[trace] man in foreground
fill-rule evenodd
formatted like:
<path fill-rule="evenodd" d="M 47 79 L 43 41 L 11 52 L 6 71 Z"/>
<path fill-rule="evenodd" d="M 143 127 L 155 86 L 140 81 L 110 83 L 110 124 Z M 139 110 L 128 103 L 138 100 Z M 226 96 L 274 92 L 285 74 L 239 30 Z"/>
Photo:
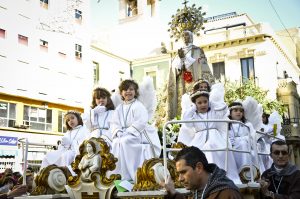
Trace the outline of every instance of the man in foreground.
<path fill-rule="evenodd" d="M 273 160 L 273 164 L 272 164 L 271 168 L 267 169 L 262 175 L 262 179 L 260 181 L 262 194 L 267 198 L 278 199 L 293 199 L 300 198 L 300 170 L 296 166 L 289 163 L 289 154 L 288 145 L 284 141 L 278 140 L 271 144 L 270 151 L 270 155 Z"/>
<path fill-rule="evenodd" d="M 184 185 L 187 190 L 191 190 L 193 194 L 193 198 L 198 199 L 239 199 L 243 198 L 238 189 L 230 179 L 226 177 L 226 172 L 214 164 L 208 164 L 207 160 L 204 153 L 196 147 L 191 147 L 182 149 L 177 155 L 175 159 L 176 165 L 176 169 L 179 174 L 179 181 Z M 162 183 L 162 186 L 167 190 L 168 194 L 165 198 L 172 199 L 180 199 L 185 197 L 179 193 L 175 190 L 173 181 L 169 178 L 167 183 Z"/>

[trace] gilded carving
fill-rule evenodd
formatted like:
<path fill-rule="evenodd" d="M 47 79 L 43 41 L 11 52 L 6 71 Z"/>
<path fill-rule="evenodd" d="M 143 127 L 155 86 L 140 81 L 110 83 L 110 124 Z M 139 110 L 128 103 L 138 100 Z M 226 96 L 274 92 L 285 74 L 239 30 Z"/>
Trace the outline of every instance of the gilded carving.
<path fill-rule="evenodd" d="M 86 146 L 87 142 L 92 141 L 94 142 L 97 148 L 96 153 L 100 155 L 101 159 L 101 163 L 100 170 L 92 172 L 90 178 L 85 180 L 90 181 L 96 182 L 96 181 L 100 180 L 100 183 L 106 186 L 111 186 L 115 180 L 121 179 L 121 176 L 118 174 L 113 174 L 108 177 L 106 175 L 107 172 L 115 169 L 117 160 L 110 152 L 110 150 L 108 144 L 101 138 L 92 138 L 88 140 L 87 140 L 82 144 L 81 144 L 79 148 L 80 154 L 76 156 L 75 161 L 71 164 L 73 171 L 78 175 L 76 176 L 70 176 L 68 179 L 68 185 L 72 187 L 73 186 L 78 186 L 81 180 L 82 170 L 79 169 L 79 165 L 82 159 L 86 154 L 87 156 Z"/>
<path fill-rule="evenodd" d="M 163 159 L 157 158 L 151 158 L 153 159 L 146 160 L 143 164 L 141 168 L 138 168 L 136 175 L 136 184 L 134 184 L 134 186 L 133 190 L 136 191 L 151 191 L 158 190 L 161 188 L 158 182 L 157 181 L 157 177 L 154 175 L 158 175 L 158 173 L 155 173 L 153 167 L 154 166 L 158 164 L 163 164 Z M 176 173 L 175 162 L 172 160 L 168 160 L 167 167 L 171 177 L 174 180 L 176 188 L 183 187 L 178 180 L 178 174 Z"/>

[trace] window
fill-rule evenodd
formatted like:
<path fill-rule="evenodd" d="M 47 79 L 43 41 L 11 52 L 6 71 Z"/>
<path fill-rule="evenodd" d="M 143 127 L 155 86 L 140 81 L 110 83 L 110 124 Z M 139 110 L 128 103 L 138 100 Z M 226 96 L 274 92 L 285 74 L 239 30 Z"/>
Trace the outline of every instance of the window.
<path fill-rule="evenodd" d="M 24 36 L 19 34 L 18 37 L 18 43 L 20 43 L 20 44 L 28 46 L 28 37 Z"/>
<path fill-rule="evenodd" d="M 49 4 L 48 0 L 40 0 L 40 6 L 43 8 L 48 9 L 48 2 Z"/>
<path fill-rule="evenodd" d="M 77 23 L 81 24 L 82 20 L 82 11 L 81 11 L 77 9 L 75 9 L 75 18 Z"/>
<path fill-rule="evenodd" d="M 67 130 L 65 126 L 64 120 L 65 112 L 59 111 L 58 114 L 58 132 L 65 133 Z"/>
<path fill-rule="evenodd" d="M 0 38 L 5 38 L 6 36 L 6 30 L 0 28 Z"/>
<path fill-rule="evenodd" d="M 16 104 L 12 103 L 9 103 L 0 101 L 0 126 L 3 127 L 13 127 L 15 126 L 16 118 Z"/>
<path fill-rule="evenodd" d="M 286 125 L 290 125 L 291 121 L 290 120 L 290 113 L 289 104 L 284 104 L 285 111 L 286 110 L 288 111 L 284 113 L 283 118 L 283 124 Z"/>
<path fill-rule="evenodd" d="M 99 71 L 100 73 L 99 68 L 99 63 L 95 62 L 93 62 L 93 74 L 94 84 L 97 84 L 99 81 Z"/>
<path fill-rule="evenodd" d="M 82 46 L 78 44 L 75 44 L 75 56 L 77 59 L 81 59 L 82 57 Z"/>
<path fill-rule="evenodd" d="M 220 80 L 226 79 L 225 78 L 225 63 L 223 62 L 216 62 L 218 63 L 214 63 L 212 64 L 213 68 L 213 74 L 215 78 L 215 79 Z"/>
<path fill-rule="evenodd" d="M 44 40 L 40 39 L 40 50 L 44 51 L 48 51 L 48 42 Z"/>
<path fill-rule="evenodd" d="M 153 17 L 155 13 L 155 1 L 153 0 L 147 0 L 147 15 L 151 17 Z"/>
<path fill-rule="evenodd" d="M 28 106 L 25 105 L 24 107 L 23 122 L 24 125 L 28 125 L 30 129 L 40 130 L 45 131 L 52 131 L 52 110 L 43 108 L 40 108 Z"/>
<path fill-rule="evenodd" d="M 148 71 L 150 72 L 146 72 L 146 76 L 150 76 L 151 77 L 153 81 L 154 89 L 156 89 L 156 71 Z"/>
<path fill-rule="evenodd" d="M 242 80 L 243 82 L 251 78 L 252 79 L 254 79 L 255 76 L 254 71 L 254 61 L 253 57 L 249 57 L 251 58 L 245 58 L 241 59 L 241 66 L 242 76 Z"/>
<path fill-rule="evenodd" d="M 138 9 L 136 8 L 138 8 L 137 4 L 137 0 L 127 0 L 126 9 L 127 11 L 126 12 L 128 17 L 136 16 L 138 13 Z"/>

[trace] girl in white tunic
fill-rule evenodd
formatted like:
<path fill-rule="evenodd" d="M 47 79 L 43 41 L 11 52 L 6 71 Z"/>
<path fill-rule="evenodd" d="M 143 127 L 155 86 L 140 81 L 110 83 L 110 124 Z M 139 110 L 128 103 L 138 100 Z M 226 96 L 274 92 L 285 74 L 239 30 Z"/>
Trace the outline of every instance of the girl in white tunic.
<path fill-rule="evenodd" d="M 159 156 L 161 147 L 156 128 L 148 124 L 148 113 L 145 107 L 137 98 L 139 94 L 138 91 L 138 84 L 132 80 L 125 80 L 120 84 L 119 89 L 123 102 L 123 103 L 118 106 L 113 114 L 112 125 L 113 140 L 112 145 L 112 153 L 119 159 L 116 163 L 116 169 L 112 172 L 121 174 L 123 180 L 135 180 L 135 175 L 138 167 L 142 166 L 144 160 Z"/>
<path fill-rule="evenodd" d="M 76 154 L 79 154 L 79 147 L 82 142 L 87 138 L 88 138 L 89 132 L 87 128 L 83 126 L 83 122 L 79 112 L 73 111 L 68 111 L 65 116 L 65 118 L 66 126 L 68 130 L 62 138 L 61 144 L 59 145 L 58 150 L 47 153 L 45 157 L 42 162 L 41 168 L 43 168 L 49 165 L 54 164 L 58 166 L 66 166 L 70 168 L 70 164 L 74 161 Z"/>
<path fill-rule="evenodd" d="M 240 102 L 232 102 L 229 106 L 230 114 L 228 117 L 232 120 L 236 120 L 245 124 L 235 123 L 231 123 L 229 126 L 229 138 L 233 147 L 233 149 L 247 151 L 251 150 L 251 154 L 245 153 L 234 152 L 234 155 L 237 167 L 239 171 L 240 176 L 244 176 L 247 175 L 247 178 L 251 178 L 249 172 L 247 172 L 250 166 L 253 163 L 255 167 L 253 167 L 254 171 L 254 176 L 257 168 L 260 172 L 264 171 L 264 166 L 263 164 L 257 155 L 256 132 L 252 124 L 246 119 L 245 114 L 246 114 L 242 103 Z M 254 112 L 256 110 L 251 110 Z"/>
<path fill-rule="evenodd" d="M 195 134 L 192 140 L 188 145 L 197 147 L 202 150 L 221 149 L 225 149 L 227 142 L 231 148 L 231 146 L 228 141 L 226 137 L 226 129 L 227 125 L 226 123 L 212 122 L 196 122 L 192 123 L 186 123 L 182 124 L 188 128 L 193 128 Z M 188 120 L 227 119 L 227 106 L 225 103 L 213 104 L 214 103 L 209 104 L 209 93 L 205 91 L 197 91 L 191 95 L 191 100 L 195 105 L 185 112 L 183 116 L 183 120 Z M 225 169 L 225 151 L 219 151 L 217 152 L 204 152 L 207 158 L 208 162 L 217 164 L 220 168 Z M 236 183 L 241 183 L 240 179 L 238 175 L 236 166 L 234 158 L 232 152 L 228 152 L 228 163 L 227 176 L 232 179 Z"/>
<path fill-rule="evenodd" d="M 111 148 L 112 140 L 112 135 L 110 129 L 110 123 L 112 115 L 113 115 L 114 105 L 111 99 L 111 94 L 104 88 L 102 88 L 98 87 L 93 90 L 92 100 L 92 104 L 89 110 L 86 109 L 83 115 L 83 121 L 86 126 L 90 131 L 91 132 L 90 137 L 100 138 L 98 137 L 100 137 L 104 139 L 109 145 Z"/>
<path fill-rule="evenodd" d="M 250 122 L 246 121 L 246 119 L 244 115 L 244 110 L 243 106 L 241 102 L 234 102 L 229 105 L 230 114 L 228 119 L 240 121 L 246 125 L 243 125 L 239 123 L 231 123 L 229 126 L 229 136 L 233 149 L 248 151 L 251 149 L 253 150 L 253 145 L 254 141 L 253 138 L 255 138 L 255 131 L 252 124 Z M 251 155 L 250 157 L 248 153 L 241 153 L 235 152 L 234 155 L 236 161 L 237 167 L 239 171 L 245 166 L 249 166 L 251 163 L 252 156 Z M 250 134 L 250 139 L 249 137 Z"/>
<path fill-rule="evenodd" d="M 190 145 L 189 144 L 192 140 L 194 137 L 195 132 L 190 128 L 189 128 L 184 125 L 182 125 L 180 129 L 178 137 L 177 142 L 180 142 L 186 145 Z M 205 91 L 209 92 L 212 90 L 208 81 L 203 79 L 199 79 L 193 86 L 193 90 L 192 93 L 196 92 L 197 91 Z M 190 107 L 195 106 L 194 102 L 193 104 L 190 98 L 190 93 L 186 93 L 182 96 L 181 101 L 181 107 L 182 113 L 181 117 L 182 119 L 184 114 Z"/>

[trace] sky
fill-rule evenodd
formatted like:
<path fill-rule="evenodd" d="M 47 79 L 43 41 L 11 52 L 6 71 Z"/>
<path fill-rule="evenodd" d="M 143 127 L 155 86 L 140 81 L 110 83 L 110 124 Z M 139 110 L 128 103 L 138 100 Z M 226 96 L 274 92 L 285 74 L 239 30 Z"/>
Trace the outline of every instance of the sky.
<path fill-rule="evenodd" d="M 202 6 L 206 11 L 206 17 L 218 15 L 231 12 L 237 12 L 238 14 L 247 13 L 256 23 L 263 22 L 268 22 L 272 26 L 274 30 L 283 30 L 285 25 L 286 28 L 296 27 L 300 27 L 300 0 L 188 0 L 188 5 L 196 4 L 197 7 Z M 118 15 L 118 6 L 119 0 L 102 0 L 98 3 L 99 0 L 90 0 L 91 4 L 91 23 L 93 27 L 92 29 L 107 28 L 117 25 Z M 171 15 L 176 13 L 177 8 L 183 8 L 182 0 L 160 0 L 161 8 L 161 13 L 160 15 L 163 23 L 167 24 L 171 19 Z M 271 4 L 274 6 L 275 10 L 272 8 Z M 276 12 L 278 13 L 279 17 L 277 16 Z M 280 21 L 281 18 L 282 24 Z"/>

